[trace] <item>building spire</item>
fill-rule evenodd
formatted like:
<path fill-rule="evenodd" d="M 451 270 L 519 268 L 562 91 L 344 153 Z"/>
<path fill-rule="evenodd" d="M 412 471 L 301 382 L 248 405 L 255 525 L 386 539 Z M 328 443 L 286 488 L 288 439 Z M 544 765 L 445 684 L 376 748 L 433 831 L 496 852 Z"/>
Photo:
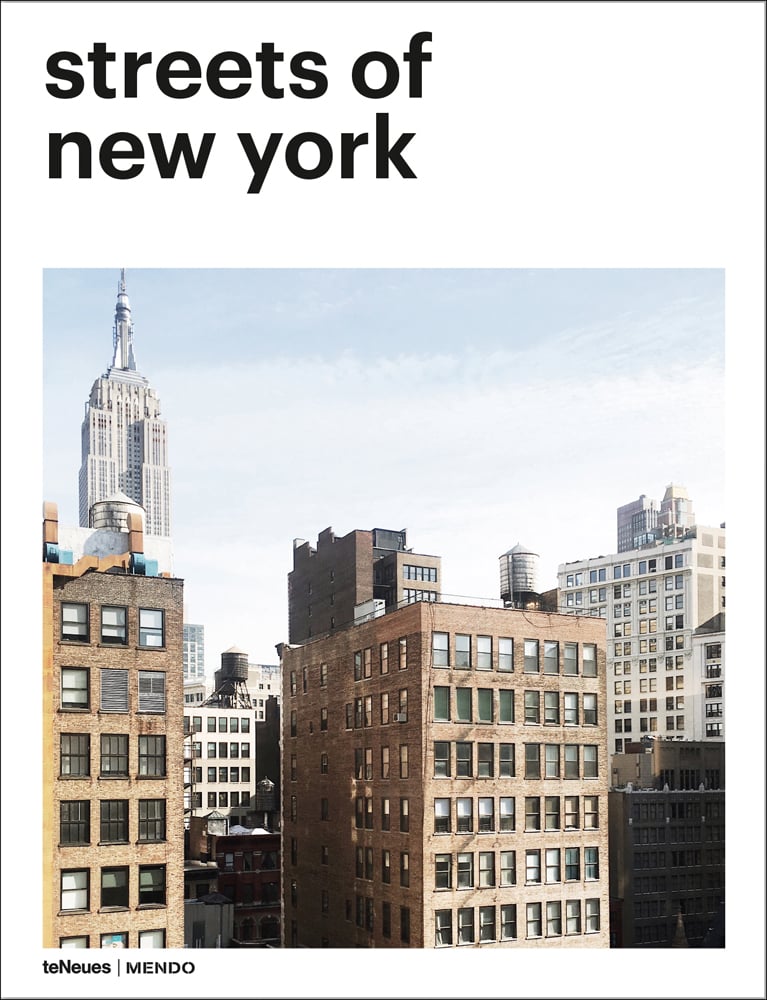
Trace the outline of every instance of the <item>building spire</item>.
<path fill-rule="evenodd" d="M 111 368 L 136 371 L 136 366 L 133 348 L 133 326 L 129 301 L 126 288 L 125 269 L 122 267 L 120 274 L 113 332 L 113 356 Z"/>

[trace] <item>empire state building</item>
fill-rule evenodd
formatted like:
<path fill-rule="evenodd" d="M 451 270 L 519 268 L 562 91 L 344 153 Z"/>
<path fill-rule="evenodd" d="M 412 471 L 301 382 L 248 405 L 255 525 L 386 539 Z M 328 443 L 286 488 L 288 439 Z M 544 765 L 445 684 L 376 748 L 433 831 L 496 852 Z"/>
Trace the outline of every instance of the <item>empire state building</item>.
<path fill-rule="evenodd" d="M 170 488 L 166 422 L 160 418 L 160 400 L 148 380 L 137 370 L 133 342 L 133 324 L 123 268 L 119 280 L 113 335 L 113 358 L 108 370 L 93 383 L 82 424 L 82 462 L 79 475 L 79 517 L 81 526 L 88 527 L 92 504 L 121 493 L 142 506 L 145 512 L 145 533 L 169 538 L 171 533 Z"/>

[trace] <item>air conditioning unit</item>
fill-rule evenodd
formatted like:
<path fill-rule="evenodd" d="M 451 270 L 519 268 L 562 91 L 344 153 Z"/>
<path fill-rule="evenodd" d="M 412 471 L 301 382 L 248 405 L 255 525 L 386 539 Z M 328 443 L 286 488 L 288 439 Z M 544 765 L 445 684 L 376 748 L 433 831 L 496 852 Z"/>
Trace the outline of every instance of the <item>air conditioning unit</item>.
<path fill-rule="evenodd" d="M 394 721 L 402 723 L 407 722 L 407 713 L 399 712 L 400 713 L 395 713 L 394 717 Z"/>

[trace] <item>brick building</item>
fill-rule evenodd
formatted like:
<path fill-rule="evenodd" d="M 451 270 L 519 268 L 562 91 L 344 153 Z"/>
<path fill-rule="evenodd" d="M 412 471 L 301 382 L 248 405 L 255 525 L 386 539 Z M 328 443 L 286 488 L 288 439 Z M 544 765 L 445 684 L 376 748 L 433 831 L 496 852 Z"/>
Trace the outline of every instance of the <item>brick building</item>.
<path fill-rule="evenodd" d="M 608 769 L 605 718 L 605 628 L 602 620 L 543 613 L 420 601 L 294 647 L 283 646 L 283 866 L 284 938 L 286 947 L 447 947 L 453 945 L 532 947 L 608 947 L 607 814 Z"/>
<path fill-rule="evenodd" d="M 183 947 L 184 934 L 183 893 L 182 650 L 183 582 L 168 576 L 146 575 L 152 561 L 145 551 L 141 508 L 126 512 L 122 498 L 114 511 L 105 500 L 101 512 L 104 530 L 78 529 L 86 554 L 61 547 L 56 506 L 44 505 L 43 606 L 43 947 Z"/>
<path fill-rule="evenodd" d="M 387 529 L 356 530 L 337 538 L 330 527 L 319 533 L 316 548 L 303 539 L 294 539 L 293 569 L 288 575 L 289 643 L 301 643 L 314 636 L 351 625 L 358 614 L 357 607 L 377 599 L 390 609 L 415 600 L 438 600 L 440 595 L 441 571 L 439 557 L 415 554 L 406 546 L 406 532 Z"/>

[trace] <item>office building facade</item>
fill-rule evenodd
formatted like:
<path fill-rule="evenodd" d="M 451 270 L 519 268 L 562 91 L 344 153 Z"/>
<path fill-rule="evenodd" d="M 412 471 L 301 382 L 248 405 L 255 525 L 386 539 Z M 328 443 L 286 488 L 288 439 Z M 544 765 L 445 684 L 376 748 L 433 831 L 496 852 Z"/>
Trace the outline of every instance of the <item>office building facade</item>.
<path fill-rule="evenodd" d="M 595 619 L 420 601 L 296 646 L 283 646 L 283 887 L 285 947 L 606 947 L 608 943 L 607 823 L 608 760 L 606 751 L 604 622 Z"/>

